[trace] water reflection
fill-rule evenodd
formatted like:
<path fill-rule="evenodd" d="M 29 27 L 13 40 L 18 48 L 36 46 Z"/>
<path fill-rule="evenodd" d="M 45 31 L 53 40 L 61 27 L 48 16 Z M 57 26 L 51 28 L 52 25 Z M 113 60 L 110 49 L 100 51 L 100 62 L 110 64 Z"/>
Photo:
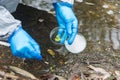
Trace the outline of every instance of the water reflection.
<path fill-rule="evenodd" d="M 100 41 L 103 45 L 107 47 L 108 46 L 109 46 L 116 50 L 119 49 L 120 49 L 120 26 L 119 24 L 120 20 L 119 15 L 120 17 L 119 12 L 119 7 L 120 1 L 116 0 L 112 1 L 114 0 L 84 0 L 84 2 L 82 3 L 76 3 L 76 5 L 74 9 L 74 11 L 75 11 L 80 23 L 80 29 L 82 30 L 80 30 L 86 37 L 89 42 L 94 42 L 92 43 Z M 106 44 L 107 43 L 109 44 Z"/>
<path fill-rule="evenodd" d="M 113 48 L 115 49 L 119 49 L 119 44 L 120 46 L 119 42 L 119 38 L 118 34 L 119 36 L 118 32 L 119 30 L 115 28 L 112 28 L 111 33 L 111 40 L 113 44 Z"/>

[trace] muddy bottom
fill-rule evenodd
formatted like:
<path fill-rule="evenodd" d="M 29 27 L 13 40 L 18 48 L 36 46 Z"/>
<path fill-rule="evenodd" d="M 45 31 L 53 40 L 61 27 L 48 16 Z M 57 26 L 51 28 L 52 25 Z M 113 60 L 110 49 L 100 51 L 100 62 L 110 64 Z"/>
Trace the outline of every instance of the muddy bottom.
<path fill-rule="evenodd" d="M 50 39 L 49 38 L 50 31 L 55 27 L 57 26 L 57 22 L 55 17 L 51 14 L 46 12 L 46 11 L 37 10 L 37 9 L 20 4 L 19 5 L 15 13 L 13 13 L 13 14 L 17 20 L 18 19 L 22 21 L 23 28 L 38 42 L 41 48 L 43 59 L 42 61 L 25 59 L 26 60 L 18 58 L 12 55 L 10 54 L 12 54 L 9 47 L 1 46 L 0 47 L 0 66 L 6 65 L 10 65 L 18 67 L 27 71 L 28 71 L 33 74 L 38 78 L 39 78 L 45 74 L 52 73 L 50 74 L 55 74 L 63 77 L 67 79 L 73 75 L 74 74 L 81 76 L 81 73 L 87 72 L 88 70 L 88 65 L 92 65 L 94 66 L 103 68 L 108 71 L 120 70 L 120 61 L 119 50 L 114 50 L 111 48 L 111 44 L 109 43 L 99 41 L 93 42 L 87 41 L 87 46 L 85 50 L 81 53 L 77 54 L 73 54 L 69 52 L 67 52 L 64 48 L 58 51 L 55 50 L 57 46 L 51 43 Z M 47 51 L 48 49 L 56 52 L 55 53 L 55 54 L 50 53 Z M 107 45 L 108 45 L 108 47 L 104 46 Z M 43 79 L 46 80 L 48 79 Z M 82 80 L 81 78 L 80 80 Z M 111 80 L 113 80 L 112 78 Z"/>

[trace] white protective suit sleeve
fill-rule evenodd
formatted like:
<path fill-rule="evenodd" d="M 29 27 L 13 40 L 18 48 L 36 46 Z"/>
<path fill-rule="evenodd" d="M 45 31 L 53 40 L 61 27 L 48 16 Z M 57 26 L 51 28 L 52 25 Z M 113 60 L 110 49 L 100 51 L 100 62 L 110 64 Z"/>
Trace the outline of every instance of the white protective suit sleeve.
<path fill-rule="evenodd" d="M 54 2 L 59 2 L 60 1 L 67 2 L 71 4 L 74 4 L 74 0 L 54 0 Z"/>
<path fill-rule="evenodd" d="M 10 12 L 11 12 L 15 11 L 16 7 L 17 7 L 18 1 L 16 0 L 17 1 L 16 3 L 15 1 L 15 0 L 12 1 L 10 0 L 0 0 L 0 40 L 5 40 L 5 42 L 8 38 L 16 28 L 20 25 L 21 25 L 21 22 L 20 21 L 15 19 L 11 14 Z M 16 4 L 13 4 L 14 3 Z"/>
<path fill-rule="evenodd" d="M 15 11 L 19 2 L 21 1 L 19 0 L 0 0 L 0 6 L 2 6 L 6 8 L 10 13 Z"/>

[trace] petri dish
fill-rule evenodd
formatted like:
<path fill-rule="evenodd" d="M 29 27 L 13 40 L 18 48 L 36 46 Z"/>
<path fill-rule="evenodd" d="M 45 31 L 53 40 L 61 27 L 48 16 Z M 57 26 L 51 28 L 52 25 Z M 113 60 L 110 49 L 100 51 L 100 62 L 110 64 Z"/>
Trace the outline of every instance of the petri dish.
<path fill-rule="evenodd" d="M 72 53 L 76 53 L 76 54 L 81 52 L 85 49 L 87 44 L 86 41 L 85 37 L 80 33 L 78 33 L 75 38 L 72 44 L 70 46 L 66 40 L 65 42 L 65 46 L 68 51 Z"/>

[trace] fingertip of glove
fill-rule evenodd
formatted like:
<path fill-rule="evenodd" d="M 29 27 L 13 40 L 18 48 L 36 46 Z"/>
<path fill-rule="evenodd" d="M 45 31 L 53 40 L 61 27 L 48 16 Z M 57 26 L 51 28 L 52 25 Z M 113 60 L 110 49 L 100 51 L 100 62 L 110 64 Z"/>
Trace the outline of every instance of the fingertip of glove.
<path fill-rule="evenodd" d="M 34 57 L 35 59 L 42 60 L 42 55 L 40 54 L 36 54 Z"/>
<path fill-rule="evenodd" d="M 70 45 L 74 42 L 69 40 L 68 43 Z"/>
<path fill-rule="evenodd" d="M 68 44 L 71 45 L 73 43 L 74 39 L 73 37 L 69 39 L 68 40 Z"/>
<path fill-rule="evenodd" d="M 41 53 L 37 58 L 38 60 L 42 60 L 43 59 L 41 55 Z"/>

